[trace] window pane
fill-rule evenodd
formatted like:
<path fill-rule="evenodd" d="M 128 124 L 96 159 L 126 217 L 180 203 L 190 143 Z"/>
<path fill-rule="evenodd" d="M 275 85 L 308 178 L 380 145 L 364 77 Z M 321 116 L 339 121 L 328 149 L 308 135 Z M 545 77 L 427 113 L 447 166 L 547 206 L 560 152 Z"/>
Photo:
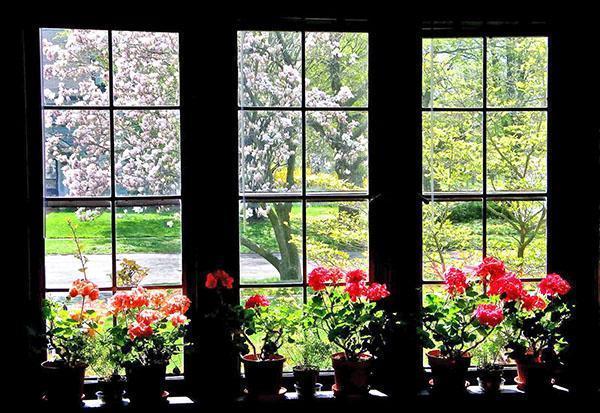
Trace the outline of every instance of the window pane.
<path fill-rule="evenodd" d="M 482 55 L 483 47 L 481 38 L 457 38 L 447 39 L 438 38 L 434 39 L 423 39 L 422 102 L 423 107 L 453 108 L 472 107 L 482 107 L 483 103 L 482 93 L 483 89 L 483 60 Z"/>
<path fill-rule="evenodd" d="M 335 266 L 345 269 L 361 268 L 366 271 L 368 270 L 368 251 L 369 245 L 368 222 L 368 201 L 358 202 L 313 202 L 308 204 L 306 213 L 307 225 L 307 272 L 318 266 Z"/>
<path fill-rule="evenodd" d="M 299 192 L 302 187 L 302 117 L 300 112 L 290 111 L 239 111 L 240 189 L 247 192 Z"/>
<path fill-rule="evenodd" d="M 108 71 L 108 31 L 91 30 L 44 28 L 41 32 L 42 54 L 42 78 L 44 98 L 44 104 L 61 106 L 72 105 L 108 105 L 108 84 L 109 80 Z"/>
<path fill-rule="evenodd" d="M 297 202 L 259 203 L 240 202 L 240 271 L 242 283 L 259 283 L 302 282 L 302 218 L 301 203 Z"/>
<path fill-rule="evenodd" d="M 341 107 L 358 106 L 365 107 L 368 103 L 368 33 L 310 32 L 306 34 L 306 106 L 327 107 Z"/>
<path fill-rule="evenodd" d="M 488 162 L 487 166 L 489 192 L 500 191 L 546 191 L 546 167 L 547 139 L 546 112 L 497 112 L 488 114 L 488 131 L 487 140 Z"/>
<path fill-rule="evenodd" d="M 111 286 L 112 263 L 111 258 L 111 223 L 110 208 L 102 206 L 94 207 L 68 208 L 46 208 L 45 223 L 45 274 L 46 288 L 69 288 L 75 279 L 83 278 L 83 274 L 78 270 L 83 266 L 77 255 L 78 249 L 69 226 L 68 221 L 74 226 L 83 254 L 88 260 L 85 265 L 88 279 L 92 281 L 101 287 L 107 287 Z"/>
<path fill-rule="evenodd" d="M 180 169 L 180 119 L 178 110 L 129 110 L 115 112 L 115 167 L 117 190 L 117 195 L 178 195 L 180 191 L 181 174 Z"/>
<path fill-rule="evenodd" d="M 292 287 L 290 288 L 244 288 L 240 289 L 240 303 L 243 305 L 249 297 L 258 294 L 265 295 L 270 302 L 270 306 L 277 308 L 290 307 L 300 309 L 303 301 L 302 287 Z M 298 344 L 285 342 L 277 353 L 287 357 L 283 368 L 287 371 L 291 371 L 293 366 L 290 357 L 291 352 L 299 351 Z M 254 344 L 260 347 L 262 336 L 258 334 L 250 336 Z"/>
<path fill-rule="evenodd" d="M 546 107 L 547 101 L 548 42 L 546 37 L 515 37 L 511 38 L 488 38 L 488 84 L 487 89 L 488 105 L 492 107 Z"/>
<path fill-rule="evenodd" d="M 301 36 L 300 32 L 258 31 L 239 31 L 238 36 L 238 76 L 239 82 L 238 101 L 241 106 L 300 106 L 302 89 L 301 61 L 302 57 L 301 48 Z"/>
<path fill-rule="evenodd" d="M 482 139 L 482 114 L 467 112 L 423 112 L 423 191 L 428 192 L 443 192 L 482 191 L 482 166 L 483 162 Z"/>
<path fill-rule="evenodd" d="M 119 105 L 144 106 L 169 105 L 179 105 L 179 33 L 113 31 L 114 104 Z"/>
<path fill-rule="evenodd" d="M 110 138 L 109 129 L 110 119 L 108 111 L 76 110 L 51 110 L 44 111 L 45 167 L 45 184 L 46 196 L 72 196 L 76 197 L 105 196 L 110 195 Z"/>
<path fill-rule="evenodd" d="M 140 200 L 137 204 L 120 202 L 116 210 L 117 264 L 117 286 L 126 286 L 135 285 L 141 277 L 141 285 L 179 285 L 182 281 L 181 246 L 181 219 L 179 202 L 171 204 L 156 205 L 142 204 Z M 139 268 L 134 279 L 130 276 L 132 268 Z"/>
<path fill-rule="evenodd" d="M 501 259 L 505 262 L 508 269 L 526 277 L 537 277 L 544 276 L 546 272 L 546 208 L 545 201 L 488 201 L 488 222 L 487 226 L 488 234 L 487 254 Z"/>
<path fill-rule="evenodd" d="M 306 113 L 307 169 L 307 190 L 312 192 L 327 191 L 366 191 L 368 175 L 368 116 L 366 112 L 328 111 L 326 112 L 310 112 Z"/>
<path fill-rule="evenodd" d="M 428 280 L 443 280 L 443 274 L 450 267 L 466 268 L 464 267 L 478 264 L 482 257 L 482 203 L 478 201 L 469 201 L 467 202 L 435 202 L 423 205 L 422 213 L 423 237 L 423 279 Z"/>

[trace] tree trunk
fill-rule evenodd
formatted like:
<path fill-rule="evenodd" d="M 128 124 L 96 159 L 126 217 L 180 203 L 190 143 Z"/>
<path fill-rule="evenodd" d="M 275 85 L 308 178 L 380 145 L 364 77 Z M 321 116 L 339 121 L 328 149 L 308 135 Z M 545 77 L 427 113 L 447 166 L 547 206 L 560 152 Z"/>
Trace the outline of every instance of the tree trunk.
<path fill-rule="evenodd" d="M 281 256 L 278 271 L 279 271 L 281 280 L 301 280 L 301 270 L 300 255 L 297 247 L 292 241 L 292 230 L 290 222 L 292 203 L 275 203 L 268 213 L 268 217 L 271 223 L 276 239 Z"/>

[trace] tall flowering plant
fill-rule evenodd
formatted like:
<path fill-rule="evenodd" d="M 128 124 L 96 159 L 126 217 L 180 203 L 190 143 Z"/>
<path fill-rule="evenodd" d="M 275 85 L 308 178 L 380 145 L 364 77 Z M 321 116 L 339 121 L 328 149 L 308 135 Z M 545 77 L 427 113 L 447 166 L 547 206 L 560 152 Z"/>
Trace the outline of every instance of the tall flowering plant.
<path fill-rule="evenodd" d="M 308 284 L 315 293 L 306 306 L 314 326 L 326 332 L 328 340 L 343 351 L 346 360 L 357 361 L 366 356 L 374 344 L 375 334 L 381 330 L 386 321 L 386 313 L 377 303 L 390 295 L 386 285 L 377 283 L 368 283 L 366 273 L 362 270 L 358 269 L 345 272 L 338 268 L 327 268 L 319 267 L 312 270 L 308 278 Z"/>
<path fill-rule="evenodd" d="M 208 317 L 220 320 L 241 354 L 250 353 L 255 360 L 269 360 L 273 358 L 281 347 L 287 341 L 293 341 L 292 336 L 297 327 L 299 320 L 299 309 L 292 306 L 282 306 L 278 307 L 272 306 L 270 302 L 266 296 L 258 294 L 252 296 L 247 299 L 243 306 L 230 304 L 225 301 L 223 295 L 223 290 L 232 289 L 234 281 L 232 277 L 223 270 L 218 270 L 212 273 L 207 274 L 205 281 L 205 287 L 215 291 L 218 301 L 216 310 Z"/>
<path fill-rule="evenodd" d="M 114 345 L 122 350 L 125 365 L 138 366 L 160 365 L 168 363 L 172 356 L 180 350 L 188 319 L 185 314 L 191 305 L 190 300 L 183 294 L 170 293 L 160 290 L 147 290 L 142 287 L 137 287 L 127 291 L 119 291 L 109 299 L 109 313 L 116 317 L 117 322 L 108 331 Z"/>

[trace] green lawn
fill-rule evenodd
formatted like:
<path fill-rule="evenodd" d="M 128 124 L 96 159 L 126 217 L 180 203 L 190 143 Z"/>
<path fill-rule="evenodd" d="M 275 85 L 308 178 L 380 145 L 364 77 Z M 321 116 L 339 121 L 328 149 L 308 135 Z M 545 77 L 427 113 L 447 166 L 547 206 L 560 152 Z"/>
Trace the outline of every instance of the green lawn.
<path fill-rule="evenodd" d="M 117 218 L 117 253 L 177 253 L 181 251 L 180 238 L 181 228 L 180 221 L 173 211 L 159 211 L 147 210 L 142 213 L 135 213 L 130 210 L 126 213 L 119 211 Z M 91 221 L 79 221 L 73 211 L 53 211 L 46 214 L 46 254 L 73 254 L 75 248 L 70 230 L 67 224 L 67 218 L 77 225 L 77 233 L 84 247 L 84 254 L 111 254 L 111 221 L 109 212 L 103 213 Z"/>

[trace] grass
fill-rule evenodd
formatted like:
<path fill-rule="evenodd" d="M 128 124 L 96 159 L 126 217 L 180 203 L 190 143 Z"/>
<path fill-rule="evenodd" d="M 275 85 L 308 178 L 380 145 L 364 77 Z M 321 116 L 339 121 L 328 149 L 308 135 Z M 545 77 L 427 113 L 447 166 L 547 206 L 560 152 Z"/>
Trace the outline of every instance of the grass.
<path fill-rule="evenodd" d="M 173 211 L 162 211 L 148 210 L 142 213 L 129 212 L 125 213 L 121 211 L 117 214 L 117 253 L 177 253 L 181 251 L 181 243 L 180 239 L 181 229 L 180 221 Z M 50 255 L 65 255 L 74 253 L 74 245 L 71 232 L 67 224 L 68 218 L 77 225 L 77 233 L 84 247 L 84 254 L 111 254 L 111 221 L 109 212 L 104 212 L 91 221 L 79 221 L 74 211 L 62 211 L 49 212 L 46 216 L 46 253 Z"/>

